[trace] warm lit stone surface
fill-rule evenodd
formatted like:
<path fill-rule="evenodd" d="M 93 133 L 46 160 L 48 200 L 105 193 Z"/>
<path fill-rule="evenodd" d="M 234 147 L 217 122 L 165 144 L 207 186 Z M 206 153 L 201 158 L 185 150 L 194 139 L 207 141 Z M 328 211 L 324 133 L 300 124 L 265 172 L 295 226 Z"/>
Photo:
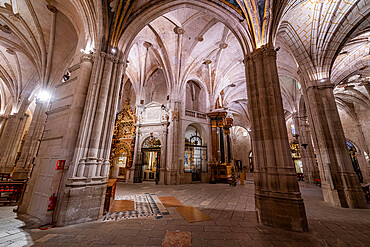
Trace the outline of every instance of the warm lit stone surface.
<path fill-rule="evenodd" d="M 100 221 L 50 229 L 43 231 L 36 229 L 37 223 L 26 227 L 12 212 L 12 207 L 0 207 L 0 246 L 21 246 L 26 243 L 37 246 L 160 246 L 167 231 L 182 231 L 191 232 L 193 246 L 349 246 L 366 246 L 370 241 L 370 234 L 368 230 L 370 226 L 370 209 L 353 209 L 332 207 L 328 204 L 324 203 L 320 187 L 300 182 L 301 191 L 305 203 L 310 231 L 306 233 L 291 232 L 273 227 L 262 226 L 257 223 L 254 208 L 254 202 L 252 178 L 249 177 L 246 185 L 233 187 L 225 184 L 193 184 L 174 186 L 156 186 L 152 184 L 130 185 L 119 183 L 117 187 L 117 195 L 130 194 L 137 194 L 146 192 L 155 193 L 159 196 L 174 196 L 185 205 L 198 207 L 204 213 L 210 216 L 214 220 L 195 223 L 187 223 L 177 212 L 175 208 L 169 208 L 170 215 L 160 219 L 123 220 L 104 223 Z"/>

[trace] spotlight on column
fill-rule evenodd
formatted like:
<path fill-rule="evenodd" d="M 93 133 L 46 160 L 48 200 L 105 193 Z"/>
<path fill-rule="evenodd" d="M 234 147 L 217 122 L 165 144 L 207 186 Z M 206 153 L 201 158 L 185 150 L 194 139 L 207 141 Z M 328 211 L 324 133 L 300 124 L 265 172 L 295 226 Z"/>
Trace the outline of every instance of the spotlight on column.
<path fill-rule="evenodd" d="M 117 50 L 116 48 L 112 48 L 111 51 L 112 54 L 116 54 Z"/>
<path fill-rule="evenodd" d="M 51 96 L 51 94 L 49 92 L 43 90 L 39 91 L 39 92 L 36 97 L 39 101 L 44 102 L 46 102 L 50 100 Z"/>

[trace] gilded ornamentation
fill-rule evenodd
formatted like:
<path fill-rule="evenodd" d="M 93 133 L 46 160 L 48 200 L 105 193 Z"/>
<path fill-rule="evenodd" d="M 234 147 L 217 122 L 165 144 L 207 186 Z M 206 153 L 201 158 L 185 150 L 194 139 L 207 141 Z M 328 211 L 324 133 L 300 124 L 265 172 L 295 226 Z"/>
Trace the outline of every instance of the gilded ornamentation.
<path fill-rule="evenodd" d="M 115 158 L 119 156 L 127 156 L 128 158 L 127 166 L 130 167 L 132 163 L 133 150 L 136 127 L 135 128 L 136 119 L 135 115 L 134 110 L 131 109 L 130 104 L 128 100 L 125 106 L 118 115 L 114 129 L 113 135 L 113 139 L 111 153 L 111 162 Z"/>

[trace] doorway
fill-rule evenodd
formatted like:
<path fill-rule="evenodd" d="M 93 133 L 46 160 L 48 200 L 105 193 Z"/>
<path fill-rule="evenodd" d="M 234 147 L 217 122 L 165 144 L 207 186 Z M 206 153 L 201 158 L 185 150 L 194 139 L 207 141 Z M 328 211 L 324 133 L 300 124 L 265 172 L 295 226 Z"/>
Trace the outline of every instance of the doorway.
<path fill-rule="evenodd" d="M 185 149 L 184 172 L 187 173 L 191 173 L 192 181 L 194 182 L 198 181 L 202 181 L 202 173 L 206 173 L 208 168 L 207 161 L 207 146 L 203 145 L 203 141 L 199 134 L 198 129 L 193 126 L 188 126 L 185 139 Z"/>
<path fill-rule="evenodd" d="M 161 148 L 161 144 L 158 138 L 151 136 L 144 140 L 141 151 L 142 151 L 142 165 L 141 172 L 140 176 L 142 181 L 154 181 L 157 185 L 160 179 L 160 162 Z"/>

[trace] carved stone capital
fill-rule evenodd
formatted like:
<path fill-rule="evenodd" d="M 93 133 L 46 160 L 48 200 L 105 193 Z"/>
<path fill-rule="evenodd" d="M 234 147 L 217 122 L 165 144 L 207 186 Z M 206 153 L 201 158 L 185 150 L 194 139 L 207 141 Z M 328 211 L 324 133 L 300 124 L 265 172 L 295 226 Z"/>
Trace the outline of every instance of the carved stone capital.
<path fill-rule="evenodd" d="M 93 63 L 94 61 L 94 56 L 91 54 L 83 54 L 80 59 L 81 64 L 83 62 L 89 62 Z"/>
<path fill-rule="evenodd" d="M 268 47 L 265 45 L 262 46 L 262 47 L 255 50 L 249 55 L 250 58 L 255 59 L 263 57 L 269 57 L 267 56 L 274 57 L 276 60 L 276 54 L 277 54 L 275 49 Z"/>

